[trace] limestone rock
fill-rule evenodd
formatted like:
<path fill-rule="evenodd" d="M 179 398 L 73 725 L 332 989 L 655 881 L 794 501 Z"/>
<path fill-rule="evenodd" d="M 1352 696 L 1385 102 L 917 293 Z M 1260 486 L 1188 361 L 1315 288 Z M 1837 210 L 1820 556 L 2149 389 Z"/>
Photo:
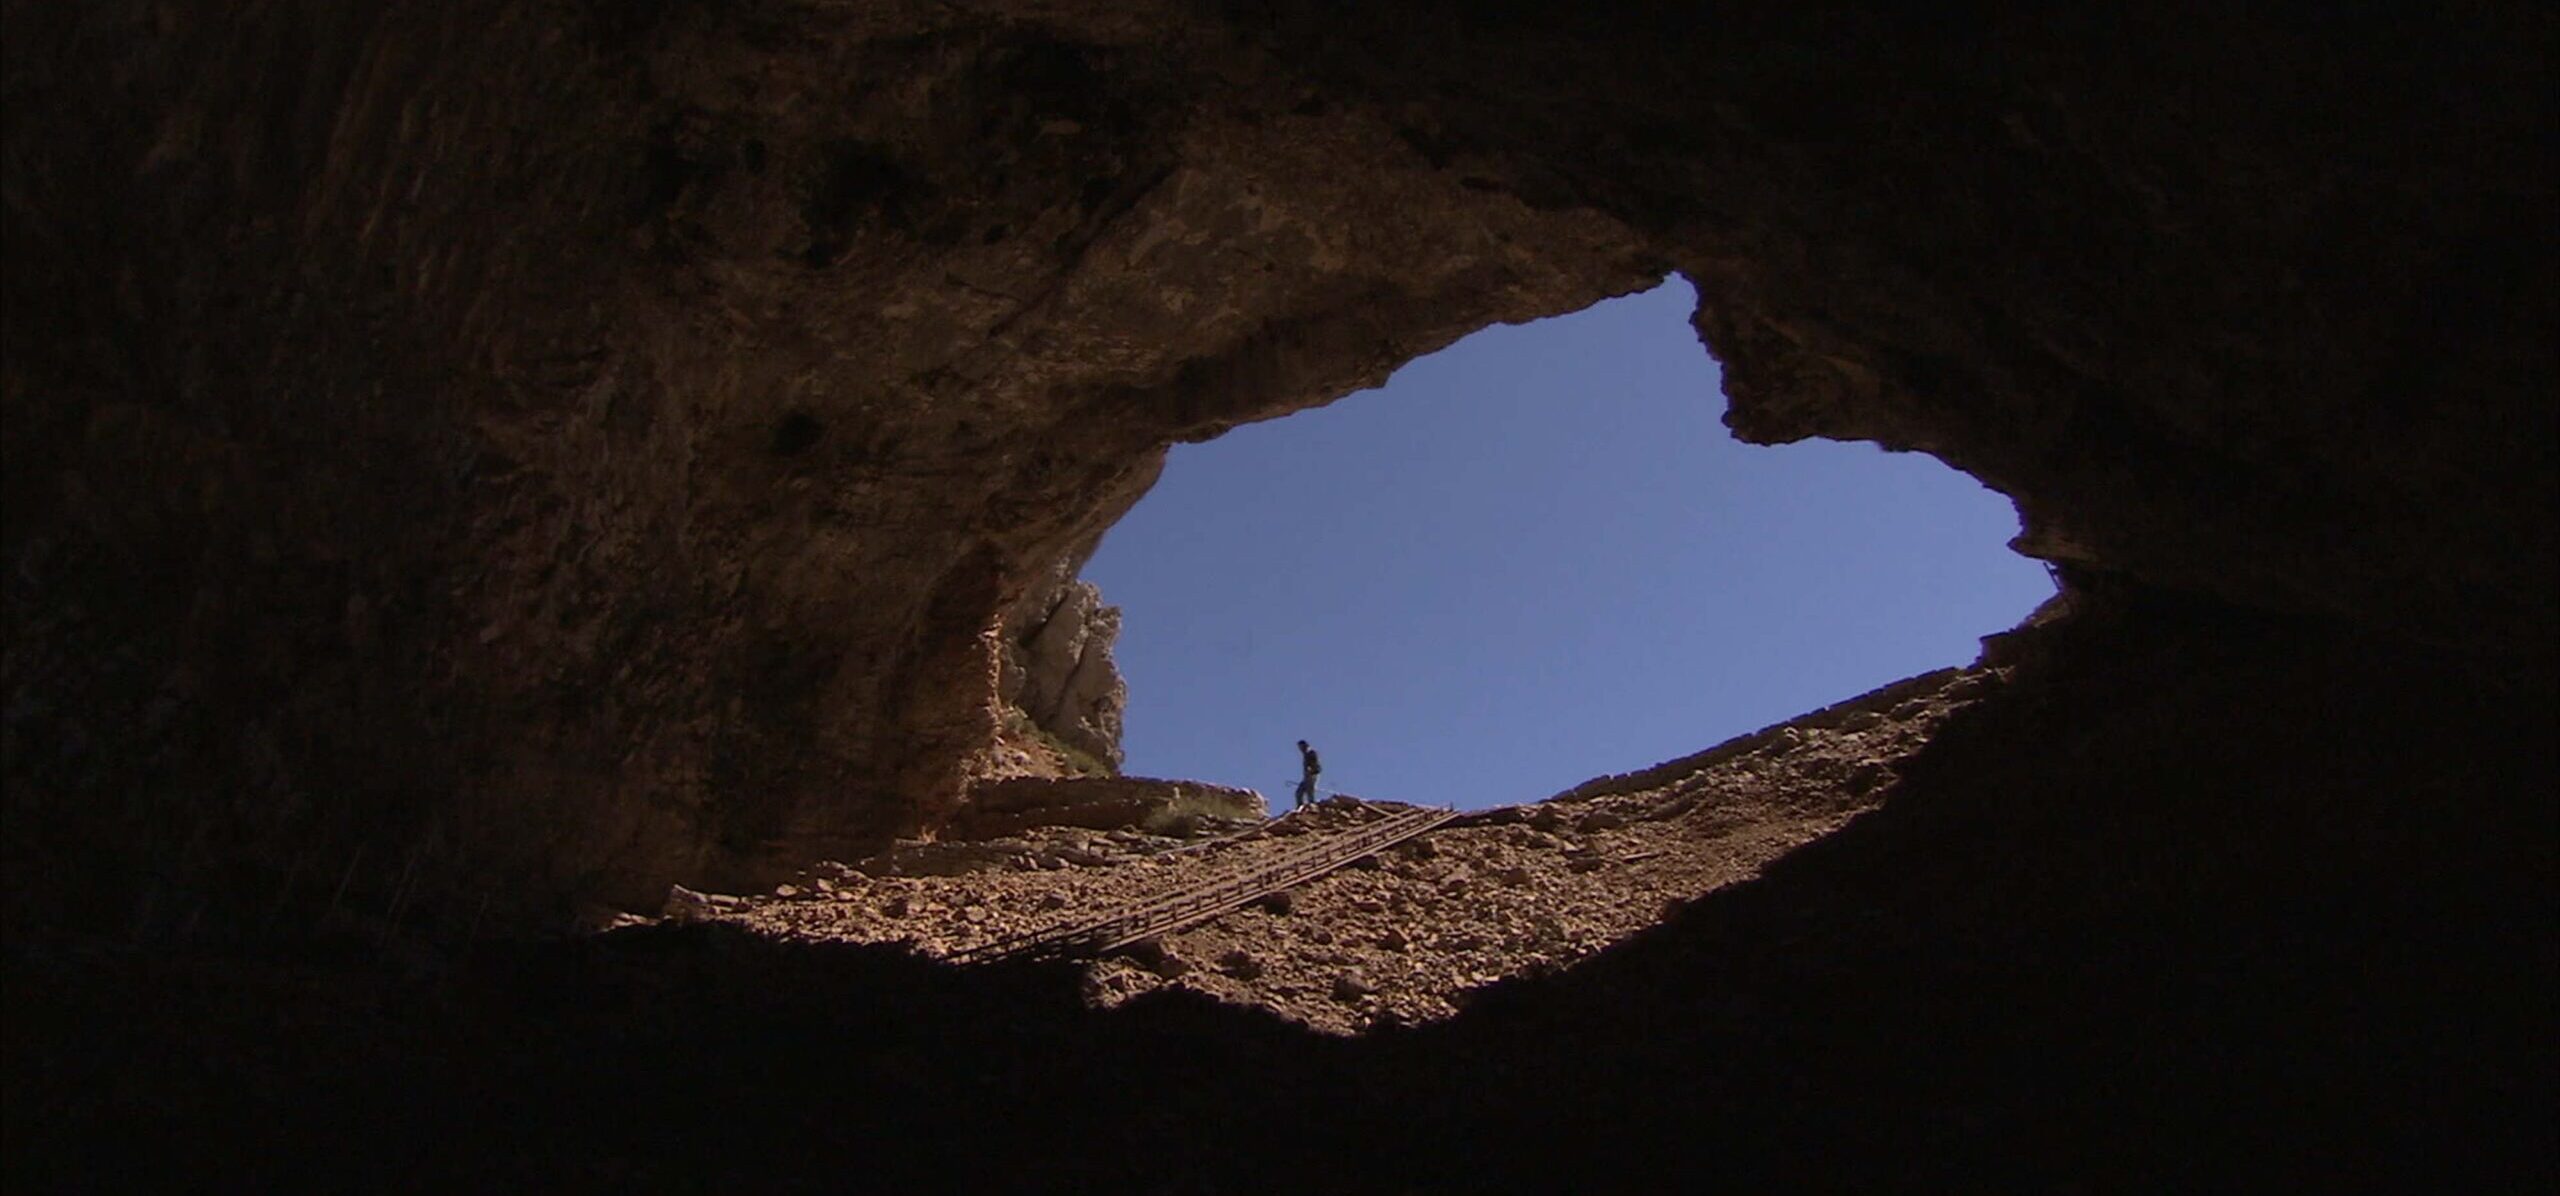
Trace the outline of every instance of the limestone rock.
<path fill-rule="evenodd" d="M 662 917 L 679 924 L 699 920 L 713 913 L 714 908 L 706 895 L 680 886 L 670 886 L 662 911 Z"/>
<path fill-rule="evenodd" d="M 1250 953 L 1240 949 L 1227 951 L 1218 961 L 1221 971 L 1237 979 L 1250 980 L 1259 978 L 1265 972 L 1261 961 Z"/>
<path fill-rule="evenodd" d="M 1161 939 L 1152 937 L 1137 941 L 1122 949 L 1122 953 L 1141 968 L 1163 979 L 1177 978 L 1191 970 L 1191 965 Z"/>
<path fill-rule="evenodd" d="M 1119 608 L 1102 605 L 1098 588 L 1073 576 L 1090 547 L 1057 562 L 1042 582 L 1004 612 L 998 698 L 1023 720 L 1002 726 L 999 741 L 1042 763 L 1018 769 L 1027 775 L 1113 775 L 1123 759 L 1120 741 L 1127 690 L 1110 653 L 1120 631 Z"/>
<path fill-rule="evenodd" d="M 1013 834 L 1034 827 L 1079 827 L 1102 830 L 1146 830 L 1157 833 L 1196 833 L 1212 823 L 1246 825 L 1259 822 L 1266 814 L 1265 800 L 1255 791 L 1186 781 L 1180 782 L 1135 777 L 1023 778 L 982 781 L 971 787 L 965 801 L 950 819 L 943 833 L 954 839 L 984 839 Z"/>
<path fill-rule="evenodd" d="M 305 861 L 417 859 L 417 868 L 358 868 L 355 897 L 385 909 L 405 870 L 431 904 L 465 904 L 485 876 L 527 927 L 589 902 L 647 906 L 673 882 L 742 887 L 943 827 L 976 777 L 1037 762 L 1004 756 L 1006 710 L 1107 763 L 1119 708 L 1104 607 L 1065 570 L 1152 481 L 1168 446 L 1335 400 L 1480 327 L 1564 313 L 1682 272 L 1701 294 L 1692 325 L 1722 362 L 1731 431 L 1754 444 L 1822 437 L 1932 453 L 2016 500 L 2023 551 L 2058 564 L 2076 625 L 2319 626 L 2460 655 L 2490 683 L 2545 693 L 2559 647 L 2555 360 L 2546 16 L 2522 4 L 2430 21 L 2375 8 L 2293 23 L 2226 6 L 2116 36 L 2073 19 L 1990 11 L 1921 38 L 1799 5 L 1744 5 L 1695 26 L 1611 20 L 1571 4 L 1450 24 L 1435 9 L 1379 3 L 1282 21 L 1219 6 L 1066 2 L 898 7 L 536 6 L 498 20 L 457 5 L 345 20 L 311 6 L 160 5 L 131 20 L 70 3 L 12 8 L 7 271 L 7 815 L 19 920 L 110 924 L 157 841 L 117 829 L 203 824 L 224 917 L 250 924 Z M 1489 63 L 1535 63 L 1535 83 L 1481 86 Z"/>

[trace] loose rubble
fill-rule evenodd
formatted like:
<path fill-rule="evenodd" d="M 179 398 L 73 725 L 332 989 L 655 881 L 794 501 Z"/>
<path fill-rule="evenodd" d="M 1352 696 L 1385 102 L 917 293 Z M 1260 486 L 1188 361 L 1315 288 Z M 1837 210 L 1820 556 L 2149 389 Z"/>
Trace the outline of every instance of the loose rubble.
<path fill-rule="evenodd" d="M 1176 985 L 1341 1034 L 1448 1018 L 1480 989 L 1508 978 L 1559 969 L 1650 926 L 1702 894 L 1755 877 L 1764 865 L 1887 800 L 1895 762 L 1915 750 L 1945 716 L 1999 681 L 1995 671 L 1947 671 L 1912 680 L 1652 770 L 1593 782 L 1543 803 L 1476 812 L 1364 862 L 1264 898 L 1190 930 L 1142 941 L 1084 965 L 1087 999 L 1106 1006 Z M 1407 807 L 1340 797 L 1277 820 L 1196 818 L 1169 835 L 1135 829 L 1035 828 L 1002 838 L 958 843 L 905 842 L 865 860 L 824 864 L 760 897 L 671 892 L 664 915 L 669 920 L 730 922 L 784 940 L 896 943 L 938 957 L 1076 922 L 1247 867 L 1317 835 L 1339 833 Z"/>

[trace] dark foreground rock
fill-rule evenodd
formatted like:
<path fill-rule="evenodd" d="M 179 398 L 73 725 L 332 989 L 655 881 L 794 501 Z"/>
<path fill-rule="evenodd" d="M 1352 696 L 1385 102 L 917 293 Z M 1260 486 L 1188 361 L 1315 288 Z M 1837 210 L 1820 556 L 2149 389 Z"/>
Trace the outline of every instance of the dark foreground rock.
<path fill-rule="evenodd" d="M 1839 437 L 1934 453 L 2018 500 L 2026 549 L 2082 583 L 2332 622 L 2520 676 L 2554 671 L 2557 341 L 2550 17 L 2542 5 L 2490 3 L 2443 16 L 2219 4 L 2171 19 L 1837 4 L 1503 6 L 1087 4 L 420 5 L 358 9 L 10 2 L 5 140 L 7 918 L 15 925 L 251 927 L 341 899 L 447 928 L 542 925 L 589 901 L 646 910 L 670 884 L 739 885 L 941 827 L 1005 733 L 1008 688 L 1034 726 L 1104 763 L 1113 705 L 1098 608 L 1042 601 L 1180 442 L 1330 401 L 1486 324 L 1561 313 L 1684 273 L 1745 440 Z"/>
<path fill-rule="evenodd" d="M 1340 1038 L 1174 988 L 1095 1010 L 1075 969 L 1059 965 L 955 969 L 888 948 L 790 941 L 723 925 L 622 931 L 583 941 L 406 957 L 351 940 L 337 953 L 253 957 L 49 939 L 9 947 L 5 1127 L 12 1190 L 842 1189 L 847 1183 L 957 1190 L 1536 1192 L 1751 1186 L 1951 1190 L 2542 1190 L 2555 1175 L 2551 925 L 2553 762 L 2509 749 L 2546 733 L 2554 711 L 2485 695 L 2468 678 L 2332 640 L 2190 621 L 2179 638 L 2218 649 L 2191 657 L 2146 634 L 2022 665 L 2035 679 L 1978 704 L 1941 732 L 1878 811 L 1572 968 L 1497 985 L 1433 1025 Z M 2350 682 L 2376 669 L 2395 678 L 2389 697 Z"/>
<path fill-rule="evenodd" d="M 1762 1182 L 1828 1187 L 2553 1189 L 2554 677 L 2560 674 L 2560 288 L 2549 6 L 2099 6 L 1049 3 L 240 5 L 6 0 L 0 48 L 0 452 L 0 916 L 8 966 L 6 1143 L 10 1188 L 915 1189 L 1555 1191 Z M 1912 756 L 1842 763 L 1837 789 L 1873 812 L 1555 973 L 1484 986 L 1438 1023 L 1336 1039 L 1178 990 L 1088 1011 L 1083 978 L 1026 969 L 964 973 L 870 949 L 691 925 L 542 943 L 693 892 L 750 891 L 937 835 L 1000 763 L 1011 711 L 1061 743 L 1109 724 L 1100 607 L 1025 613 L 1154 477 L 1167 446 L 1335 400 L 1480 327 L 1568 310 L 1685 275 L 1744 440 L 1846 439 L 1932 453 L 2017 500 L 2023 550 L 2056 564 L 2070 612 L 2019 643 L 2016 676 Z M 1496 829 L 1561 860 L 1584 827 L 1560 807 Z M 949 934 L 999 915 L 915 894 L 879 899 Z M 1552 875 L 1522 862 L 1453 884 L 1523 897 Z M 1318 947 L 1412 958 L 1369 924 Z M 1649 772 L 1603 782 L 1596 803 L 1679 781 Z M 1376 970 L 1377 1026 L 1409 1018 Z"/>

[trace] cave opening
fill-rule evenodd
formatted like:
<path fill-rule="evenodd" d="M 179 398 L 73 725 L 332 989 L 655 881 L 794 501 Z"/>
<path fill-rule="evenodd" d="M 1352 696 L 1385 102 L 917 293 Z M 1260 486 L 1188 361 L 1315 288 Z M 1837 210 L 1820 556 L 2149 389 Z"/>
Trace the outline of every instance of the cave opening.
<path fill-rule="evenodd" d="M 1297 779 L 1296 739 L 1310 739 L 1324 755 L 1323 791 L 1470 809 L 1532 801 L 1594 776 L 1669 759 L 1927 670 L 1971 662 L 1981 636 L 2011 628 L 2054 592 L 2046 570 L 2005 546 L 2019 528 L 2010 501 L 1928 455 L 1823 441 L 1773 447 L 1743 445 L 1723 430 L 1720 372 L 1688 324 L 1696 293 L 1676 274 L 1654 289 L 1532 324 L 1492 327 L 1405 366 L 1377 390 L 1175 450 L 1159 484 L 1107 535 L 1083 575 L 1127 613 L 1116 655 L 1129 687 L 1124 772 L 1258 788 L 1280 806 Z"/>

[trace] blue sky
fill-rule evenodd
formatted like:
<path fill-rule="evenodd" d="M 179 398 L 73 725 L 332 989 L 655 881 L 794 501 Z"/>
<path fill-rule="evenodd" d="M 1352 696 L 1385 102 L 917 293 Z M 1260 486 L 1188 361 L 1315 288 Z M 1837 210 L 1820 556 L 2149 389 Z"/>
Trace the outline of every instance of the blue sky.
<path fill-rule="evenodd" d="M 2011 627 L 2052 591 L 2042 566 L 2005 548 L 2018 526 L 2009 501 L 1930 457 L 1825 441 L 1773 448 L 1739 445 L 1723 429 L 1720 373 L 1687 324 L 1695 293 L 1677 276 L 1660 288 L 1533 324 L 1489 328 L 1400 370 L 1384 387 L 1174 451 L 1163 479 L 1109 535 L 1083 574 L 1126 612 L 1117 657 L 1129 686 L 1126 772 L 1252 786 L 1286 810 L 1302 737 L 1325 755 L 1325 788 L 1377 798 L 1473 808 L 1537 800 L 1595 775 L 1647 766 L 1927 669 L 1973 660 L 1980 636 Z"/>

